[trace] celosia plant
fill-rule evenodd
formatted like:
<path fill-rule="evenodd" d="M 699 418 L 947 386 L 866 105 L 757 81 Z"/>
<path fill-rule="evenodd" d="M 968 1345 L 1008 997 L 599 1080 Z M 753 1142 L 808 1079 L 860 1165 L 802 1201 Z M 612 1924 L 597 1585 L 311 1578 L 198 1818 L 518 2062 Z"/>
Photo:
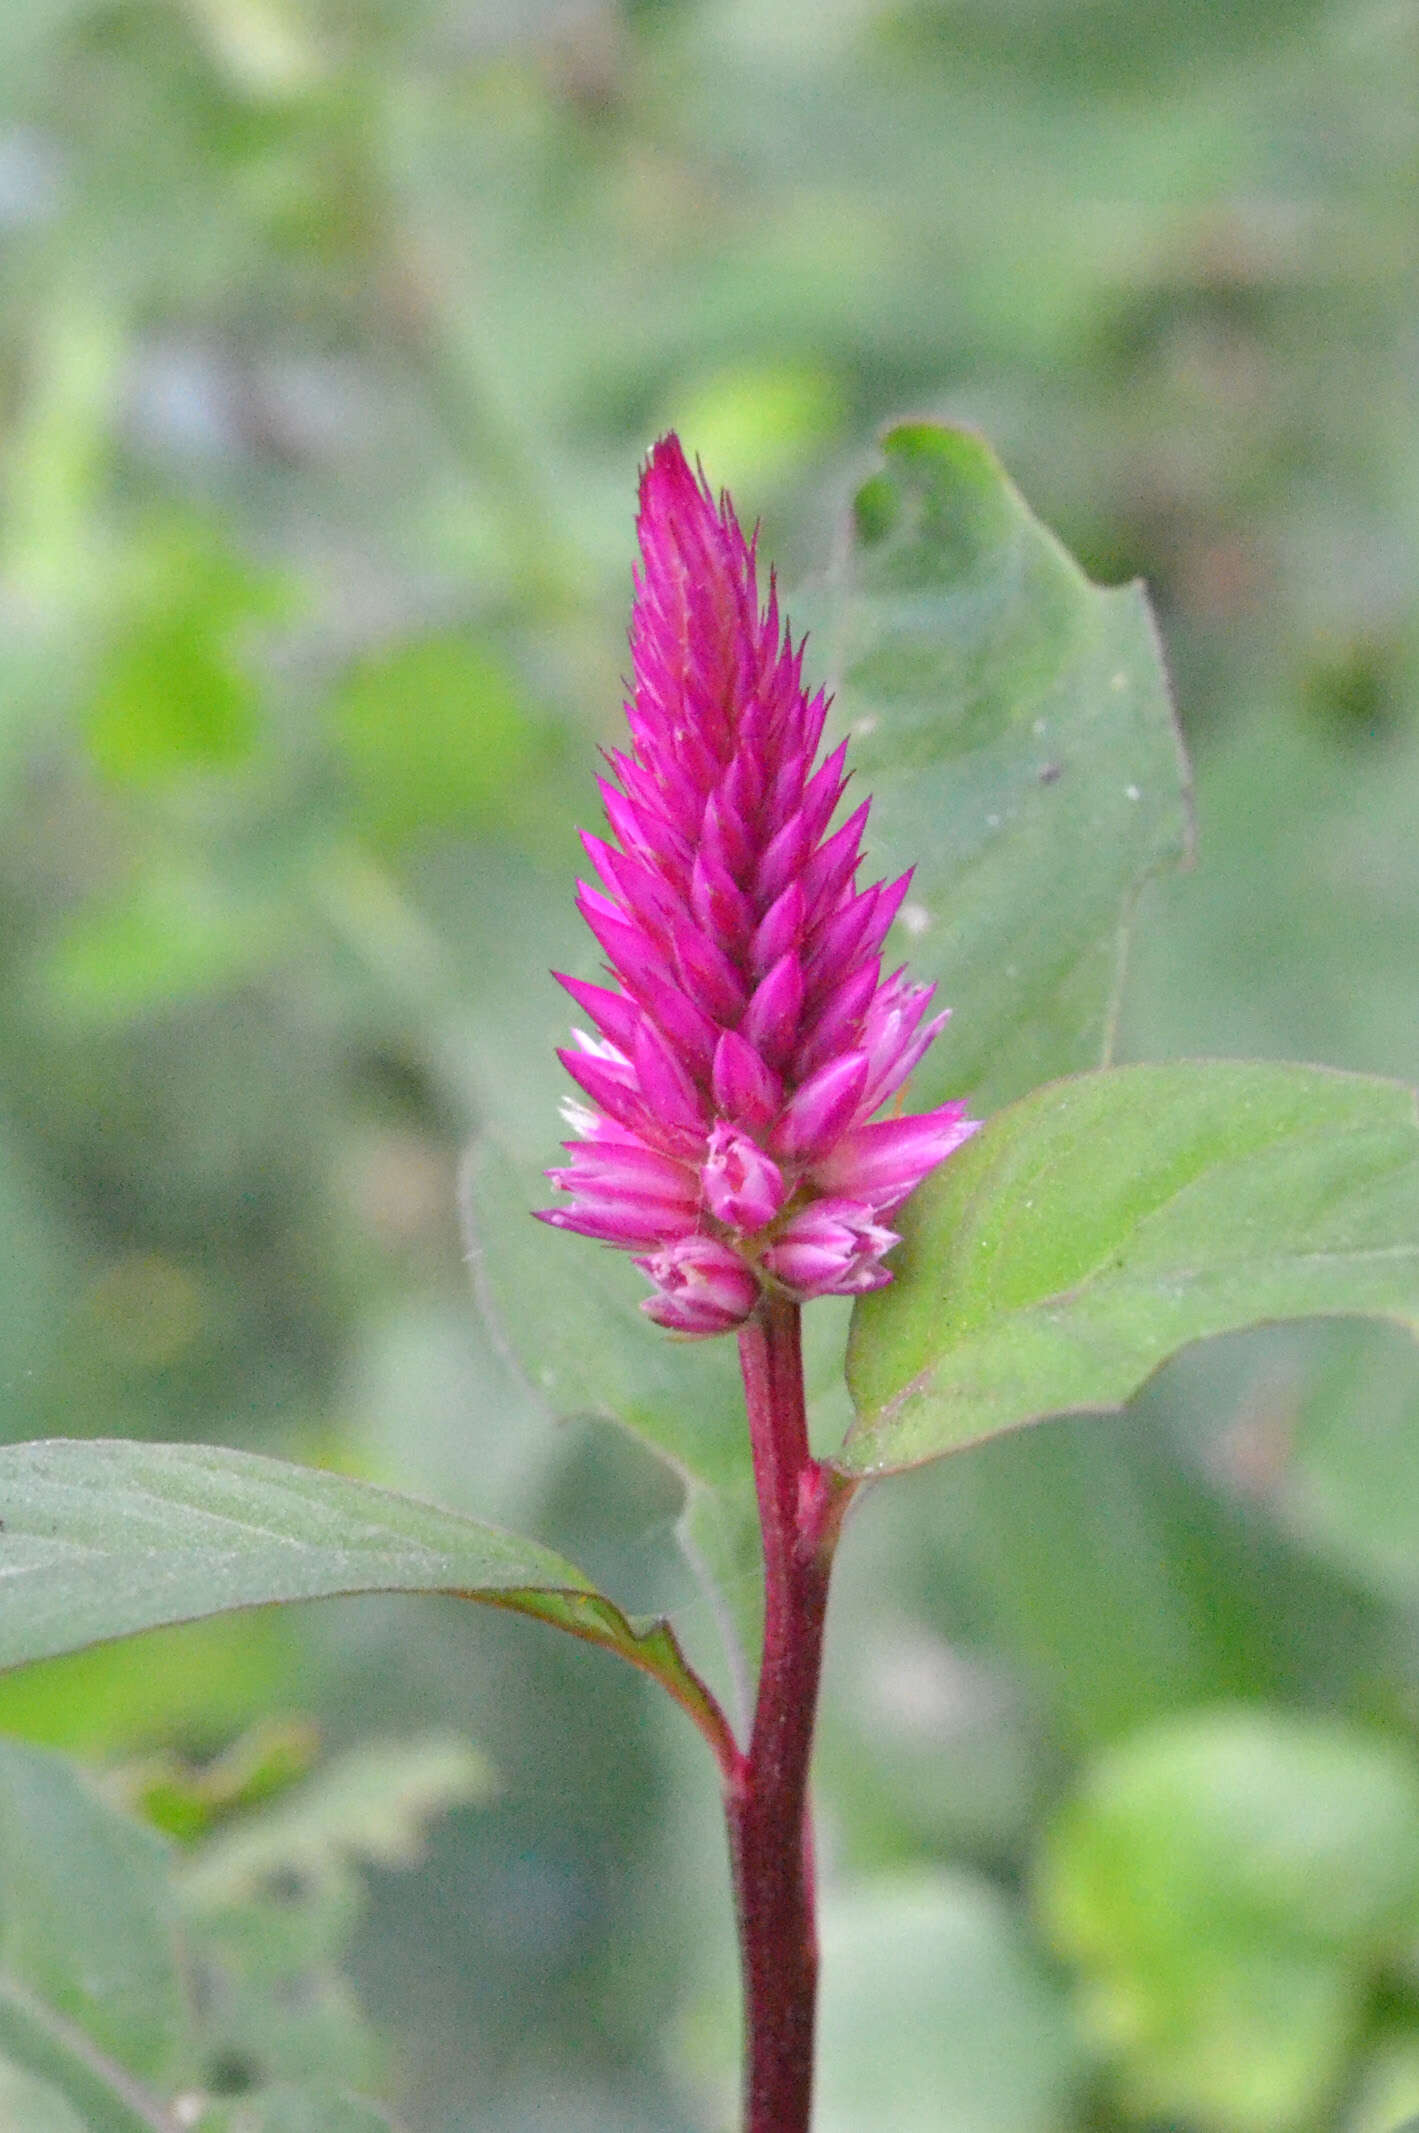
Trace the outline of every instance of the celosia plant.
<path fill-rule="evenodd" d="M 911 898 L 959 1007 L 951 1071 L 991 1118 L 978 1133 L 958 1102 L 906 1114 L 907 1081 L 943 1027 L 930 990 L 882 961 L 909 879 L 858 885 L 867 804 L 850 805 L 843 748 L 818 759 L 825 715 L 735 519 L 666 438 L 644 471 L 628 749 L 612 755 L 603 789 L 610 834 L 586 839 L 596 877 L 580 903 L 607 963 L 606 982 L 562 979 L 588 1026 L 564 1057 L 579 1091 L 549 1223 L 633 1256 L 649 1283 L 644 1320 L 597 1287 L 595 1257 L 527 1221 L 528 1187 L 490 1144 L 474 1166 L 485 1197 L 473 1240 L 510 1344 L 563 1407 L 618 1415 L 666 1454 L 735 1540 L 741 1466 L 752 1464 L 763 1543 L 763 1645 L 753 1717 L 743 1740 L 666 1621 L 630 1615 L 573 1565 L 534 1542 L 351 1479 L 213 1446 L 65 1440 L 0 1447 L 0 1666 L 227 1609 L 351 1592 L 434 1591 L 522 1612 L 611 1650 L 659 1682 L 699 1728 L 722 1773 L 748 2014 L 746 2133 L 807 2133 L 814 2077 L 815 1909 L 808 1780 L 830 1572 L 847 1505 L 864 1484 L 1055 1414 L 1118 1405 L 1186 1343 L 1267 1320 L 1337 1312 L 1392 1318 L 1419 1332 L 1419 1126 L 1409 1089 L 1292 1064 L 1109 1065 L 1120 941 L 1140 883 L 1186 848 L 1185 776 L 1142 593 L 1095 589 L 1033 521 L 980 440 L 920 423 L 893 432 L 855 504 L 853 570 L 833 588 L 853 722 L 881 724 L 879 794 L 919 832 L 931 880 Z M 44 1772 L 3 1754 L 0 1784 L 27 1870 L 5 1897 L 14 2004 L 35 2012 L 5 2034 L 50 2124 L 234 2127 L 224 2100 L 191 2089 L 202 2021 L 152 1845 L 50 1815 Z M 855 1298 L 846 1364 L 854 1423 L 830 1459 L 810 1452 L 800 1345 L 802 1305 L 830 1294 Z M 234 2100 L 242 2126 L 366 2133 L 384 2114 L 283 2069 L 283 2078 Z M 1125 1958 L 1112 1890 L 1085 1874 L 1053 1899 L 1062 1953 L 1084 1968 L 1087 2006 Z M 1218 2059 L 1187 2042 L 1188 2013 L 1132 2095 L 1188 2118 Z M 737 1336 L 748 1427 L 727 1446 L 716 1403 L 697 1397 L 723 1334 Z M 1244 1843 L 1254 1851 L 1255 1786 L 1247 1787 Z M 1338 2059 L 1311 2102 L 1340 2093 Z M 103 1988 L 132 1970 L 149 1994 Z"/>
<path fill-rule="evenodd" d="M 669 435 L 654 448 L 642 478 L 632 643 L 631 751 L 613 753 L 601 789 L 613 838 L 582 837 L 601 886 L 581 884 L 579 908 L 605 955 L 612 986 L 559 977 L 595 1029 L 559 1055 L 587 1101 L 568 1104 L 570 1162 L 548 1173 L 569 1199 L 542 1219 L 632 1253 L 653 1288 L 642 1309 L 671 1333 L 704 1338 L 738 1330 L 764 1549 L 767 1618 L 757 1706 L 748 1751 L 731 1748 L 724 1770 L 749 2028 L 747 2123 L 752 2133 L 792 2133 L 809 2122 L 816 1958 L 807 1786 L 830 1563 L 851 1483 L 811 1457 L 806 1428 L 798 1312 L 806 1299 L 871 1290 L 890 1282 L 891 1215 L 919 1181 L 977 1129 L 958 1101 L 917 1116 L 881 1117 L 948 1018 L 926 1015 L 935 989 L 882 970 L 881 950 L 912 878 L 858 887 L 868 800 L 832 826 L 848 782 L 845 742 L 816 762 L 829 702 L 803 685 L 803 648 L 781 624 L 773 581 L 761 606 L 754 546 Z"/>

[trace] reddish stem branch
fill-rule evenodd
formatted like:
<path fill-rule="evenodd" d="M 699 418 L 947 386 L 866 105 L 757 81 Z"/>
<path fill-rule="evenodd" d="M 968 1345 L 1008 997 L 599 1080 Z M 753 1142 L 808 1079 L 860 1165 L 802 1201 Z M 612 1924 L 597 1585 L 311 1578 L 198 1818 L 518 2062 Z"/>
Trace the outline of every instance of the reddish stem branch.
<path fill-rule="evenodd" d="M 851 1484 L 812 1459 L 807 1437 L 798 1304 L 767 1295 L 739 1336 L 763 1539 L 766 1602 L 763 1652 L 752 1737 L 727 1805 L 744 1983 L 747 2042 L 745 2133 L 808 2133 L 811 2106 L 817 1954 L 808 1782 L 832 1555 Z"/>

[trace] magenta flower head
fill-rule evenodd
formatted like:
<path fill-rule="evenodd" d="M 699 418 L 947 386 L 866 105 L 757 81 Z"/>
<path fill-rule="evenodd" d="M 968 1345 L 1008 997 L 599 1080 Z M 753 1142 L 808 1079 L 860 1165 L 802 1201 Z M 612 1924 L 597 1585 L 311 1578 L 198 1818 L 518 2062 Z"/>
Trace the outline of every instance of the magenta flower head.
<path fill-rule="evenodd" d="M 879 1119 L 948 1017 L 926 1018 L 934 989 L 882 971 L 880 950 L 912 877 L 859 890 L 856 880 L 868 803 L 831 827 L 846 785 L 844 744 L 815 765 L 828 700 L 803 688 L 802 650 L 781 627 L 774 586 L 760 608 L 754 555 L 725 496 L 717 503 L 672 434 L 654 447 L 642 477 L 631 645 L 634 675 L 629 750 L 612 754 L 601 788 L 611 835 L 582 837 L 599 884 L 580 886 L 579 907 L 605 955 L 610 984 L 558 977 L 593 1027 L 559 1055 L 586 1100 L 569 1103 L 568 1163 L 547 1173 L 568 1199 L 541 1219 L 633 1252 L 655 1290 L 643 1307 L 659 1324 L 689 1336 L 729 1332 L 749 1316 L 765 1283 L 798 1298 L 861 1292 L 891 1280 L 882 1257 L 898 1239 L 881 1219 L 976 1129 L 957 1102 L 918 1116 Z"/>

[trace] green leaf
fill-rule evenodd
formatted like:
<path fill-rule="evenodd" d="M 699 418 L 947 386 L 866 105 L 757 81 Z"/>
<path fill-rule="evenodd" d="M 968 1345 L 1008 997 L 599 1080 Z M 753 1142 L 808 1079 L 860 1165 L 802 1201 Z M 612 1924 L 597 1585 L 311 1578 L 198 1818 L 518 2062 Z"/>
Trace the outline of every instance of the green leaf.
<path fill-rule="evenodd" d="M 0 1742 L 0 2050 L 26 2070 L 60 2089 L 92 2133 L 147 2133 L 160 2122 L 155 2091 L 173 2076 L 186 2023 L 167 1880 L 167 1847 L 154 1833 L 98 1802 L 66 1761 L 48 1752 Z"/>
<path fill-rule="evenodd" d="M 293 1878 L 232 1906 L 190 1910 L 185 1920 L 185 1944 L 202 2008 L 197 2043 L 207 2084 L 224 2090 L 260 2087 L 276 2081 L 320 2079 L 359 2086 L 375 2083 L 381 2055 L 371 2025 L 342 1966 L 364 1907 L 358 1895 L 342 1896 Z"/>
<path fill-rule="evenodd" d="M 1141 883 L 1186 855 L 1190 840 L 1186 771 L 1149 610 L 1140 587 L 1096 588 L 1031 515 L 983 440 L 964 432 L 918 423 L 887 433 L 883 466 L 857 493 L 853 546 L 821 603 L 857 780 L 874 798 L 868 855 L 875 872 L 917 868 L 899 930 L 915 971 L 938 978 L 954 1019 L 917 1076 L 922 1092 L 967 1092 L 990 1107 L 1047 1078 L 1108 1061 L 1127 930 Z"/>
<path fill-rule="evenodd" d="M 815 2133 L 856 2133 L 874 2123 L 907 2133 L 1056 2133 L 1064 2121 L 1081 2058 L 1062 1996 L 1003 1898 L 985 1883 L 962 1876 L 912 1876 L 884 1881 L 825 1901 L 821 2071 L 814 2117 Z"/>
<path fill-rule="evenodd" d="M 1419 1009 L 1419 839 L 1412 833 L 1419 804 L 1419 721 L 1360 743 L 1314 720 L 1295 725 L 1265 697 L 1210 738 L 1198 764 L 1199 809 L 1206 828 L 1205 858 L 1193 877 L 1158 883 L 1132 954 L 1122 1031 L 1129 1057 L 1216 1055 L 1327 1060 L 1366 1072 L 1412 1076 Z M 1419 694 L 1418 676 L 1392 685 L 1406 703 Z"/>
<path fill-rule="evenodd" d="M 25 1417 L 39 1409 L 38 1385 L 61 1337 L 56 1326 L 53 1301 L 68 1279 L 64 1247 L 66 1242 L 60 1212 L 46 1196 L 28 1154 L 7 1123 L 0 1130 L 0 1261 L 5 1267 L 5 1306 L 0 1318 L 0 1385 L 4 1385 L 8 1430 L 14 1434 L 23 1434 Z"/>
<path fill-rule="evenodd" d="M 171 1750 L 158 1750 L 121 1769 L 123 1795 L 145 1819 L 188 1847 L 277 1798 L 283 1801 L 288 1790 L 309 1774 L 320 1754 L 321 1732 L 310 1718 L 262 1718 L 216 1754 L 196 1762 Z M 186 1636 L 211 1625 L 189 1625 L 176 1632 L 153 1632 L 138 1646 L 131 1641 L 100 1650 L 145 1654 L 177 1635 Z M 249 1625 L 249 1618 L 222 1618 L 239 1633 Z M 58 1668 L 61 1662 L 48 1662 L 46 1670 Z M 36 1671 L 26 1669 L 16 1679 Z"/>
<path fill-rule="evenodd" d="M 324 2085 L 280 2085 L 218 2106 L 202 2115 L 196 2133 L 396 2133 L 395 2122 L 376 2105 Z"/>
<path fill-rule="evenodd" d="M 849 1380 L 859 1415 L 841 1461 L 850 1472 L 890 1472 L 1053 1413 L 1117 1407 L 1170 1356 L 1192 1341 L 1266 1321 L 1329 1315 L 1390 1317 L 1419 1331 L 1419 1131 L 1413 1093 L 1398 1084 L 1287 1065 L 1187 1063 L 1111 1070 L 1046 1087 L 1005 1111 L 926 1183 L 904 1213 L 895 1283 L 858 1305 L 849 1350 Z"/>
<path fill-rule="evenodd" d="M 1052 1834 L 1041 1869 L 1042 1904 L 1056 1939 L 1084 1972 L 1086 2018 L 1116 2060 L 1127 2100 L 1137 2111 L 1231 2133 L 1298 2133 L 1322 2120 L 1350 2050 L 1377 1965 L 1405 1944 L 1419 1919 L 1419 1775 L 1399 1750 L 1340 1723 L 1258 1711 L 1224 1710 L 1171 1721 L 1134 1738 L 1102 1758 Z"/>
<path fill-rule="evenodd" d="M 27 329 L 34 384 L 18 401 L 6 445 L 7 470 L 5 523 L 0 545 L 6 574 L 38 607 L 80 613 L 93 579 L 93 514 L 129 351 L 130 321 L 102 297 L 92 278 L 73 268 L 57 277 L 35 309 Z M 17 18 L 11 10 L 0 11 L 0 76 L 13 96 L 32 53 L 41 72 L 54 62 L 37 39 L 24 50 L 46 15 L 72 8 L 72 0 L 50 0 Z"/>
<path fill-rule="evenodd" d="M 18 2133 L 88 2133 L 88 2129 L 59 2090 L 25 2072 L 7 2060 L 0 2059 L 0 2126 Z"/>
<path fill-rule="evenodd" d="M 52 1440 L 0 1449 L 0 1505 L 7 1575 L 0 1592 L 0 1666 L 12 1666 L 134 1632 L 249 1606 L 369 1592 L 443 1592 L 532 1615 L 617 1653 L 659 1680 L 706 1733 L 713 1736 L 718 1715 L 666 1622 L 631 1620 L 569 1564 L 537 1545 L 481 1523 L 342 1476 L 224 1448 L 111 1441 Z"/>
<path fill-rule="evenodd" d="M 1065 6 L 1030 0 L 1001 11 L 987 0 L 956 0 L 947 23 L 937 9 L 924 9 L 908 19 L 907 35 L 919 39 L 923 64 L 938 56 L 948 34 L 951 57 L 962 71 L 983 64 L 994 68 L 998 94 L 1033 76 L 1080 103 L 1093 116 L 1093 97 L 1121 101 L 1131 93 L 1162 105 L 1177 79 L 1195 78 L 1194 69 L 1216 69 L 1316 31 L 1317 0 L 1253 0 L 1253 5 L 1214 19 L 1181 0 L 1168 0 L 1141 10 L 1121 0 L 1072 0 Z"/>

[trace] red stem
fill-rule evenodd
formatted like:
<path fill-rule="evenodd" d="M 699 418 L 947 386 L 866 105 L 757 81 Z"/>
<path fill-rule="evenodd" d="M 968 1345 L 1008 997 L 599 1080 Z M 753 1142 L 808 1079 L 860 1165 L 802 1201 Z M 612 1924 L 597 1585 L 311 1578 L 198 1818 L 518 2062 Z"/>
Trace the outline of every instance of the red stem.
<path fill-rule="evenodd" d="M 751 1743 L 726 1798 L 743 1971 L 747 2041 L 745 2133 L 808 2133 L 811 2106 L 817 1953 L 808 1781 L 833 1547 L 852 1484 L 812 1459 L 808 1444 L 800 1339 L 800 1306 L 767 1294 L 739 1337 L 763 1538 L 766 1627 Z"/>

